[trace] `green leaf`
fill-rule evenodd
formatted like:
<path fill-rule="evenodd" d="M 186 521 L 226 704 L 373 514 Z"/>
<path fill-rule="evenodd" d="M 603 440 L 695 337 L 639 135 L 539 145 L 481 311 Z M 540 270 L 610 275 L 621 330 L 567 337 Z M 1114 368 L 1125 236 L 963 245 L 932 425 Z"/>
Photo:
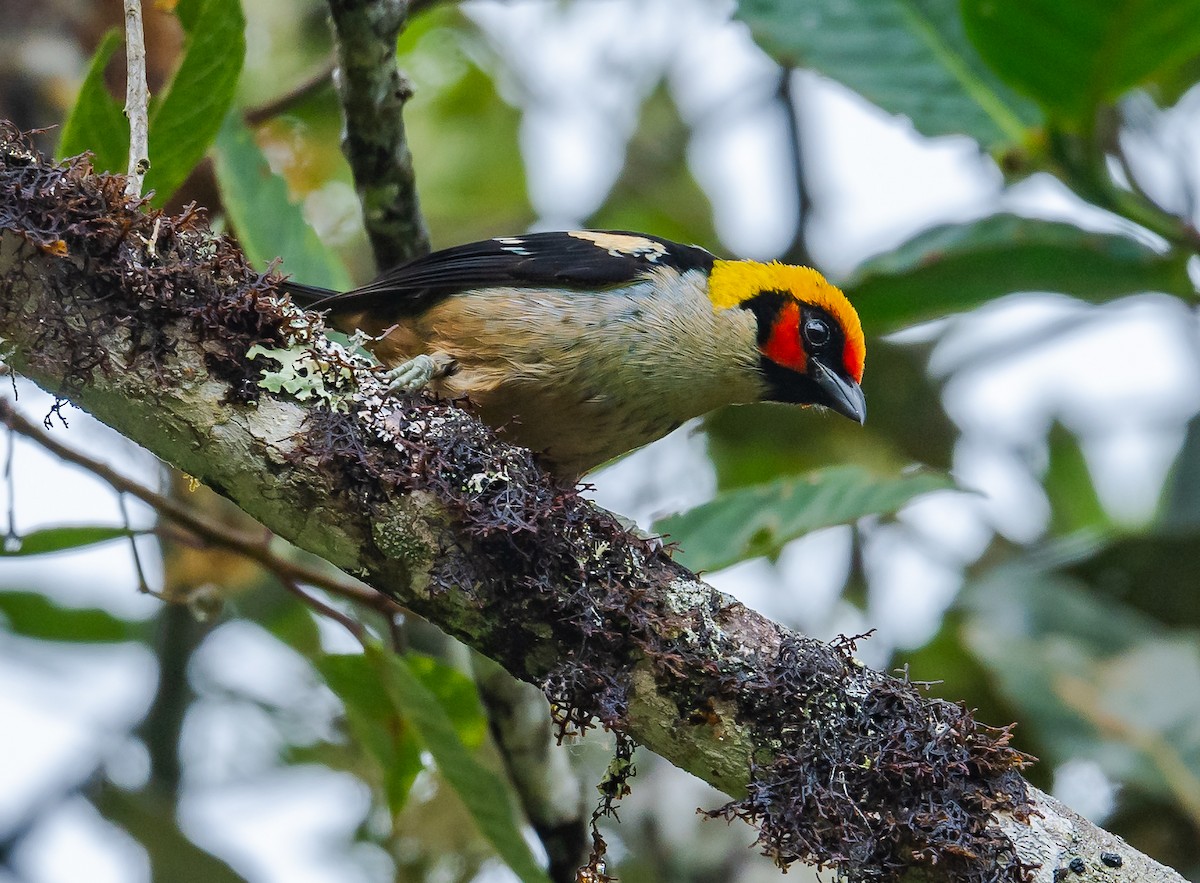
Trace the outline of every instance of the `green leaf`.
<path fill-rule="evenodd" d="M 340 259 L 322 243 L 303 216 L 300 207 L 289 198 L 286 184 L 282 178 L 272 173 L 265 157 L 256 145 L 253 135 L 236 114 L 229 114 L 217 138 L 214 154 L 216 176 L 226 214 L 237 235 L 239 243 L 252 264 L 264 270 L 274 258 L 285 258 L 283 270 L 304 283 L 340 290 L 351 287 L 350 277 Z"/>
<path fill-rule="evenodd" d="M 14 548 L 0 548 L 0 557 L 26 556 L 72 550 L 130 536 L 130 531 L 123 527 L 85 526 L 61 526 L 33 532 L 19 539 L 19 544 Z"/>
<path fill-rule="evenodd" d="M 365 753 L 365 768 L 355 771 L 381 791 L 394 818 L 404 806 L 414 781 L 423 768 L 420 743 L 410 724 L 399 714 L 380 686 L 378 675 L 364 655 L 330 655 L 317 658 L 314 664 L 328 685 L 343 703 L 348 727 L 355 741 Z"/>
<path fill-rule="evenodd" d="M 1192 291 L 1183 261 L 1165 256 L 1126 236 L 1085 231 L 1071 224 L 998 214 L 974 222 L 941 226 L 923 232 L 891 252 L 868 260 L 844 286 L 855 304 L 869 336 L 885 333 L 914 323 L 973 308 L 1005 294 L 1032 291 L 1059 292 L 1097 303 L 1137 292 L 1158 291 L 1190 297 Z"/>
<path fill-rule="evenodd" d="M 1194 62 L 1200 53 L 1200 3 L 1195 0 L 961 0 L 966 32 L 983 57 L 1007 82 L 1065 118 L 1090 127 L 1096 107 L 1151 79 L 1171 80 L 1180 69 Z"/>
<path fill-rule="evenodd" d="M 1110 520 L 1097 495 L 1090 471 L 1078 441 L 1062 424 L 1055 422 L 1048 433 L 1049 463 L 1043 483 L 1051 509 L 1050 532 L 1058 537 L 1081 531 L 1103 531 L 1110 526 Z"/>
<path fill-rule="evenodd" d="M 181 0 L 178 15 L 188 30 L 184 57 L 167 91 L 151 110 L 149 125 L 149 149 L 151 166 L 145 180 L 146 190 L 155 190 L 154 205 L 162 206 L 183 182 L 203 157 L 215 138 L 232 104 L 245 55 L 245 22 L 239 0 Z"/>
<path fill-rule="evenodd" d="M 473 751 L 483 745 L 488 733 L 487 715 L 482 706 L 475 683 L 470 677 L 432 657 L 410 652 L 404 656 L 404 662 L 412 673 L 429 693 L 433 695 L 453 726 L 456 734 L 466 748 Z"/>
<path fill-rule="evenodd" d="M 676 558 L 692 570 L 715 570 L 751 557 L 777 555 L 786 543 L 816 529 L 844 524 L 869 515 L 893 513 L 919 494 L 954 486 L 946 475 L 923 473 L 882 480 L 859 467 L 836 467 L 802 476 L 781 478 L 766 484 L 743 488 L 719 494 L 715 499 L 688 512 L 656 522 L 655 531 L 668 535 L 682 547 Z"/>
<path fill-rule="evenodd" d="M 549 879 L 536 861 L 524 839 L 507 785 L 501 777 L 475 759 L 464 744 L 442 702 L 419 677 L 407 661 L 375 645 L 368 645 L 366 653 L 394 706 L 419 734 L 422 742 L 435 759 L 442 777 L 460 797 L 483 834 L 514 873 L 525 883 L 548 883 Z"/>
<path fill-rule="evenodd" d="M 122 43 L 122 36 L 119 30 L 113 28 L 104 35 L 93 57 L 75 103 L 63 127 L 57 150 L 57 157 L 61 159 L 90 151 L 93 155 L 93 165 L 98 171 L 125 172 L 128 166 L 129 140 L 129 127 L 121 105 L 109 92 L 104 81 L 105 70 L 114 53 Z"/>
<path fill-rule="evenodd" d="M 757 42 L 784 65 L 808 67 L 841 82 L 888 112 L 908 116 L 921 134 L 930 135 L 969 134 L 988 147 L 1021 141 L 1027 129 L 1039 122 L 1036 108 L 1011 90 L 989 71 L 963 32 L 956 0 L 807 0 L 801 5 L 792 0 L 742 0 L 736 14 L 749 24 Z"/>
<path fill-rule="evenodd" d="M 967 614 L 963 634 L 970 649 L 988 669 L 1002 693 L 1021 711 L 1022 729 L 1028 728 L 1039 738 L 1043 759 L 1053 764 L 1074 758 L 1092 759 L 1117 780 L 1134 783 L 1154 795 L 1170 798 L 1200 819 L 1200 732 L 1194 723 L 1200 716 L 1200 645 L 1194 635 L 1170 635 L 1150 620 L 1110 600 L 1095 598 L 1078 583 L 1028 561 L 999 566 L 966 588 L 962 601 Z"/>
<path fill-rule="evenodd" d="M 319 656 L 315 664 L 329 686 L 344 704 L 351 733 L 366 752 L 371 767 L 358 773 L 382 788 L 393 816 L 403 808 L 414 780 L 423 767 L 421 760 L 422 736 L 404 710 L 398 708 L 380 686 L 380 679 L 373 660 L 363 654 Z M 409 668 L 444 711 L 461 742 L 472 750 L 482 744 L 487 734 L 487 722 L 473 681 L 460 672 L 429 657 L 411 654 L 406 658 Z"/>
<path fill-rule="evenodd" d="M 1155 77 L 1153 81 L 1147 84 L 1147 88 L 1152 90 L 1155 100 L 1160 106 L 1167 107 L 1175 105 L 1182 97 L 1188 91 L 1200 81 L 1200 54 L 1172 70 Z"/>
<path fill-rule="evenodd" d="M 103 610 L 92 608 L 72 608 L 59 606 L 42 594 L 34 592 L 6 591 L 0 593 L 0 617 L 6 620 L 8 632 L 39 640 L 90 643 L 107 643 L 145 640 L 149 635 L 150 624 L 123 620 Z"/>

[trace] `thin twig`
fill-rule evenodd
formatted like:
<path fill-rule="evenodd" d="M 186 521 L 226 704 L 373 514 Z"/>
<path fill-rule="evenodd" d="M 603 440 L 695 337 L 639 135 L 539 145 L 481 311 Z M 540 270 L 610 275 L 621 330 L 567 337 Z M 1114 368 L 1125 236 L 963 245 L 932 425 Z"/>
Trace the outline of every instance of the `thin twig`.
<path fill-rule="evenodd" d="M 811 266 L 812 260 L 807 241 L 807 231 L 813 202 L 806 169 L 801 112 L 797 107 L 793 78 L 798 75 L 794 68 L 785 67 L 782 71 L 776 96 L 776 100 L 784 114 L 787 125 L 787 145 L 793 171 L 798 216 L 792 239 L 782 258 L 789 263 Z"/>
<path fill-rule="evenodd" d="M 7 502 L 7 521 L 4 545 L 6 550 L 20 542 L 19 536 L 16 529 L 16 498 L 13 471 L 15 440 L 15 430 L 9 426 L 4 468 L 4 480 L 6 488 Z"/>
<path fill-rule="evenodd" d="M 243 112 L 243 120 L 247 126 L 254 127 L 262 124 L 288 111 L 327 87 L 332 87 L 335 64 L 330 60 L 319 70 L 284 93 L 260 105 L 250 108 Z"/>
<path fill-rule="evenodd" d="M 318 598 L 306 592 L 298 582 L 289 578 L 281 578 L 281 582 L 285 589 L 297 597 L 306 605 L 328 618 L 339 623 L 345 628 L 361 643 L 366 643 L 367 633 L 362 624 Z"/>
<path fill-rule="evenodd" d="M 128 176 L 125 193 L 135 199 L 141 196 L 144 177 L 150 166 L 148 146 L 148 115 L 149 93 L 147 82 L 146 61 L 141 4 L 141 0 L 124 0 L 125 27 L 127 55 L 127 83 L 125 113 L 130 123 L 130 142 Z"/>
<path fill-rule="evenodd" d="M 132 555 L 138 582 L 138 592 L 145 594 L 152 594 L 151 590 L 146 579 L 145 574 L 137 544 L 137 535 L 132 528 L 125 494 L 118 492 L 117 496 L 120 510 L 125 527 L 128 533 Z"/>
<path fill-rule="evenodd" d="M 119 474 L 105 464 L 62 444 L 21 416 L 8 400 L 0 400 L 0 422 L 62 459 L 82 467 L 107 483 L 116 490 L 142 500 L 162 516 L 167 518 L 214 545 L 233 550 L 257 562 L 281 580 L 309 584 L 352 601 L 386 612 L 401 613 L 405 609 L 388 597 L 360 583 L 331 572 L 307 567 L 284 558 L 270 550 L 271 533 L 265 538 L 248 535 L 199 514 L 177 501 L 153 491 Z"/>

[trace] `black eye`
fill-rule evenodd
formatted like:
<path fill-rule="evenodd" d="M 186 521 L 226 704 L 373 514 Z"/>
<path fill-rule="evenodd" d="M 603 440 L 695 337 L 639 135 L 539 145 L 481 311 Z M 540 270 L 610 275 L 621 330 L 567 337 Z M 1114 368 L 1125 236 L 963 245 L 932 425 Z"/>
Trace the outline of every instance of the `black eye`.
<path fill-rule="evenodd" d="M 810 318 L 804 323 L 803 332 L 806 341 L 810 346 L 817 347 L 823 346 L 830 341 L 832 333 L 828 323 L 821 319 L 815 318 Z"/>

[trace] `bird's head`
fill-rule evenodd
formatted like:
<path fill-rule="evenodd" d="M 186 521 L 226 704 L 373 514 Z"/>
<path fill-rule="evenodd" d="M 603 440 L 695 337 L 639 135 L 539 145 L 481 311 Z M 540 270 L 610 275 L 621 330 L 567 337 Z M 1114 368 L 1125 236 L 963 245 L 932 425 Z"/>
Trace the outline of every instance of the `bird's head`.
<path fill-rule="evenodd" d="M 865 421 L 865 400 L 860 385 L 865 363 L 865 339 L 857 312 L 843 293 L 813 269 L 774 262 L 732 261 L 716 260 L 709 279 L 709 295 L 716 309 L 744 309 L 752 311 L 757 321 L 757 342 L 761 367 L 766 383 L 767 400 L 824 406 L 861 423 Z"/>

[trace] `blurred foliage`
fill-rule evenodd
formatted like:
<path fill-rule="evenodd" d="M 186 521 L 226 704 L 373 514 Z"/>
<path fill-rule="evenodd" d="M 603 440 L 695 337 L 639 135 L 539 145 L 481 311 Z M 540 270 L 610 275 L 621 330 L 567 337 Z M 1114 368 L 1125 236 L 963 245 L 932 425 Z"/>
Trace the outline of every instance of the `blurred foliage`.
<path fill-rule="evenodd" d="M 1168 83 L 1168 93 L 1180 94 L 1180 75 L 1186 70 L 1195 73 L 1195 62 L 1200 53 L 1200 8 L 1194 0 L 1117 0 L 1111 3 L 1094 0 L 962 0 L 962 14 L 973 43 L 998 75 L 1062 120 L 1085 127 L 1091 126 L 1098 106 L 1116 99 L 1138 85 Z M 1033 63 L 1040 57 L 1046 64 Z"/>
<path fill-rule="evenodd" d="M 0 550 L 0 556 L 12 557 L 43 554 L 60 551 L 78 549 L 132 535 L 128 529 L 120 527 L 80 526 L 60 526 L 35 531 L 21 537 Z"/>
<path fill-rule="evenodd" d="M 1161 253 L 1127 236 L 1095 233 L 1070 224 L 1025 218 L 1014 215 L 996 215 L 971 223 L 939 226 L 923 232 L 896 249 L 866 261 L 845 284 L 853 297 L 868 334 L 879 334 L 981 305 L 1000 296 L 1019 291 L 1055 291 L 1096 303 L 1144 291 L 1161 291 L 1186 296 L 1192 291 L 1186 271 L 1186 255 Z"/>
<path fill-rule="evenodd" d="M 691 135 L 663 84 L 659 85 L 643 103 L 638 127 L 627 146 L 625 165 L 602 206 L 588 219 L 587 226 L 596 229 L 647 231 L 681 242 L 710 243 L 716 241 L 711 204 L 691 173 L 686 153 Z"/>
<path fill-rule="evenodd" d="M 847 85 L 884 110 L 905 116 L 924 135 L 967 134 L 988 148 L 1022 140 L 1037 120 L 1036 108 L 1007 88 L 985 64 L 965 33 L 956 0 L 816 0 L 799 9 L 787 0 L 742 0 L 737 15 L 748 23 L 760 45 L 786 66 L 811 68 Z"/>
<path fill-rule="evenodd" d="M 282 178 L 272 173 L 265 157 L 255 142 L 252 134 L 235 115 L 229 115 L 216 141 L 213 151 L 214 167 L 226 215 L 239 237 L 239 242 L 251 263 L 265 267 L 279 255 L 288 255 L 287 272 L 308 284 L 343 290 L 352 285 L 349 276 L 337 255 L 322 242 L 304 218 L 299 205 L 292 201 Z"/>
<path fill-rule="evenodd" d="M 884 480 L 858 467 L 844 466 L 809 472 L 801 477 L 784 477 L 721 493 L 710 502 L 655 523 L 655 530 L 681 546 L 676 558 L 692 570 L 715 570 L 755 556 L 777 557 L 787 543 L 813 531 L 874 515 L 893 514 L 918 495 L 954 486 L 946 475 L 916 474 Z"/>
<path fill-rule="evenodd" d="M 407 135 L 415 160 L 421 203 L 435 248 L 525 230 L 535 219 L 526 194 L 526 182 L 519 138 L 520 112 L 500 97 L 492 77 L 500 62 L 477 36 L 461 13 L 451 6 L 437 7 L 416 19 L 401 38 L 399 63 L 413 77 L 416 93 L 406 112 Z M 485 62 L 493 65 L 493 74 L 480 65 Z"/>
<path fill-rule="evenodd" d="M 822 73 L 926 135 L 971 138 L 1011 182 L 1046 174 L 1108 213 L 1112 232 L 1004 213 L 932 227 L 852 268 L 844 280 L 871 337 L 864 387 L 871 417 L 865 427 L 783 406 L 725 408 L 703 422 L 719 493 L 710 503 L 659 524 L 683 545 L 682 561 L 709 569 L 761 554 L 775 560 L 794 539 L 833 523 L 857 525 L 844 602 L 871 626 L 877 613 L 861 583 L 891 570 L 892 560 L 861 566 L 878 528 L 911 527 L 908 504 L 947 485 L 963 435 L 942 406 L 943 385 L 927 368 L 945 323 L 896 339 L 879 337 L 1029 291 L 1060 293 L 1098 306 L 1147 291 L 1195 302 L 1187 268 L 1200 252 L 1197 218 L 1174 215 L 1138 188 L 1123 101 L 1136 89 L 1168 108 L 1200 81 L 1200 0 L 742 0 L 734 15 L 777 63 Z M 954 558 L 948 530 L 922 532 L 925 552 L 960 575 L 964 585 L 930 638 L 894 660 L 935 694 L 979 708 L 980 718 L 1000 725 L 1017 719 L 1017 745 L 1043 759 L 1030 776 L 1048 788 L 1060 763 L 1084 758 L 1121 786 L 1108 825 L 1200 881 L 1200 417 L 1192 421 L 1153 520 L 1140 526 L 1116 521 L 1100 500 L 1084 440 L 1052 414 L 1028 472 L 1045 497 L 1049 518 L 1037 539 L 1018 545 L 992 530 L 984 551 Z M 51 642 L 154 647 L 163 673 L 159 694 L 137 738 L 176 750 L 186 713 L 224 701 L 276 733 L 279 770 L 311 765 L 352 774 L 372 796 L 345 858 L 369 866 L 359 849 L 385 856 L 396 881 L 470 881 L 498 855 L 523 879 L 539 879 L 471 681 L 448 660 L 383 652 L 330 656 L 311 610 L 255 572 L 176 548 L 168 554 L 168 594 L 219 623 L 254 622 L 264 643 L 302 659 L 312 681 L 295 697 L 254 697 L 189 685 L 188 666 L 210 639 L 208 625 L 184 637 L 166 614 L 150 624 L 93 607 L 72 608 L 22 584 L 0 594 L 0 621 L 13 642 L 0 655 Z M 152 107 L 150 179 L 160 204 L 210 156 L 220 201 L 209 207 L 263 269 L 280 256 L 283 270 L 306 282 L 336 287 L 372 274 L 339 148 L 339 110 L 328 78 L 289 93 L 330 54 L 321 4 L 183 0 L 174 9 L 184 41 L 171 81 Z M 523 116 L 545 98 L 512 73 L 519 66 L 458 7 L 437 3 L 410 22 L 398 54 L 416 89 L 405 115 L 423 206 L 436 246 L 522 230 L 535 221 L 522 152 Z M 667 65 L 643 91 L 621 171 L 587 223 L 715 245 L 713 206 L 688 167 L 697 116 L 680 112 Z M 191 841 L 179 823 L 178 792 L 153 790 L 169 778 L 152 769 L 146 789 L 120 788 L 107 779 L 101 753 L 64 798 L 80 794 L 145 849 L 156 879 L 239 880 L 238 873 Z M 61 132 L 60 155 L 90 150 L 99 169 L 124 170 L 128 139 L 112 73 L 122 64 L 115 18 L 80 40 L 80 56 L 92 58 Z M 623 841 L 629 850 L 614 872 L 629 879 L 734 880 L 744 871 L 744 849 L 701 869 L 694 858 L 726 843 L 711 824 L 671 856 L 667 824 L 651 815 Z M 8 551 L 27 557 L 129 537 L 126 528 L 66 526 L 30 533 Z M 300 724 L 331 690 L 339 711 L 319 726 Z M 49 809 L 37 807 L 0 845 L 9 847 Z M 1180 205 L 1200 201 L 1194 182 L 1179 174 Z M 571 2 L 547 5 L 547 16 L 570 13 Z M 358 613 L 384 633 L 374 612 Z"/>

